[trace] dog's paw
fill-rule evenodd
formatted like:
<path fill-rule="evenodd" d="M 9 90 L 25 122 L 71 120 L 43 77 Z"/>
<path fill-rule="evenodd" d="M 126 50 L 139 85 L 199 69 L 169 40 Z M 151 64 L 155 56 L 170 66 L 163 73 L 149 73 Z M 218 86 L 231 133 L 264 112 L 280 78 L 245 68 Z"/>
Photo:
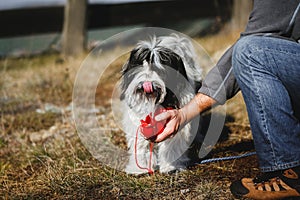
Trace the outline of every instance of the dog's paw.
<path fill-rule="evenodd" d="M 178 166 L 166 166 L 164 167 L 160 167 L 160 173 L 168 174 L 172 174 L 181 172 L 186 170 L 186 167 Z"/>
<path fill-rule="evenodd" d="M 149 172 L 145 169 L 141 169 L 137 167 L 133 166 L 128 166 L 125 168 L 125 172 L 130 175 L 139 175 L 146 174 Z"/>

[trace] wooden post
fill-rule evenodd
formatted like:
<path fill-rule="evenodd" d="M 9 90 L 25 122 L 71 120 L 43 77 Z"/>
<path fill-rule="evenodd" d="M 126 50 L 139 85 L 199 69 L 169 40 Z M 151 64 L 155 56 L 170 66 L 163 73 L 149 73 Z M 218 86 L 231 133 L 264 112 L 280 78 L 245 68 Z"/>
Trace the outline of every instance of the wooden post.
<path fill-rule="evenodd" d="M 75 56 L 80 54 L 84 52 L 86 45 L 86 16 L 87 0 L 67 0 L 65 7 L 64 16 L 64 20 L 62 38 L 62 52 L 64 56 Z"/>
<path fill-rule="evenodd" d="M 253 7 L 253 0 L 234 0 L 233 3 L 232 17 L 231 20 L 232 29 L 240 30 L 244 30 L 249 18 L 249 15 Z"/>

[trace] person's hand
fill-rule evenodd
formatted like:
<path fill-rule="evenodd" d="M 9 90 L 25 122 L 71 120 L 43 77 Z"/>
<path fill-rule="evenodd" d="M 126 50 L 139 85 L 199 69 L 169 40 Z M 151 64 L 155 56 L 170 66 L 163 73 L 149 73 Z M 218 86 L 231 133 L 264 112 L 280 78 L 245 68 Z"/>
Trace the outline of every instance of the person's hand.
<path fill-rule="evenodd" d="M 158 135 L 155 140 L 155 142 L 160 142 L 170 137 L 174 136 L 174 134 L 176 134 L 180 127 L 185 124 L 186 120 L 185 114 L 181 109 L 177 110 L 178 109 L 174 109 L 172 110 L 167 110 L 167 111 L 160 114 L 155 117 L 155 120 L 158 121 L 166 120 L 167 122 L 163 132 Z"/>
<path fill-rule="evenodd" d="M 155 117 L 155 120 L 158 121 L 166 120 L 168 122 L 167 123 L 163 132 L 158 135 L 155 141 L 155 142 L 159 142 L 163 141 L 168 138 L 174 136 L 174 134 L 176 134 L 179 129 L 189 122 L 196 116 L 215 105 L 216 101 L 212 98 L 211 97 L 201 93 L 198 93 L 190 102 L 180 109 L 168 110 L 167 111 L 160 114 Z"/>

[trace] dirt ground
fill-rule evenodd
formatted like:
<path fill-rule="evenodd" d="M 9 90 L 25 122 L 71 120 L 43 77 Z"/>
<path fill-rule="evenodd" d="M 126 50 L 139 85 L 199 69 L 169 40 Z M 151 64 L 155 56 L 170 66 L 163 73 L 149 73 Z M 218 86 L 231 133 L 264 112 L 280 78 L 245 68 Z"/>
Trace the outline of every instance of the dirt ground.
<path fill-rule="evenodd" d="M 229 186 L 232 181 L 244 177 L 252 177 L 259 173 L 256 155 L 244 158 L 198 165 L 184 172 L 169 175 L 156 173 L 152 176 L 147 175 L 139 176 L 131 176 L 107 166 L 92 156 L 78 136 L 72 115 L 72 91 L 76 73 L 86 55 L 75 59 L 62 59 L 60 55 L 46 55 L 36 58 L 7 58 L 0 61 L 0 198 L 5 199 L 202 199 L 212 200 L 210 199 L 227 200 L 234 199 L 229 190 Z M 208 158 L 238 155 L 248 152 L 254 151 L 249 124 L 241 93 L 226 103 L 226 132 L 212 151 Z M 114 121 L 110 100 L 115 83 L 115 79 L 120 77 L 120 67 L 125 58 L 115 62 L 106 75 L 96 93 L 96 114 L 100 126 L 107 126 L 115 128 L 111 135 L 111 141 L 122 149 L 126 149 L 126 143 L 123 134 Z M 197 39 L 215 59 L 221 53 L 216 51 L 216 44 L 223 50 L 236 38 L 238 34 L 223 34 Z"/>

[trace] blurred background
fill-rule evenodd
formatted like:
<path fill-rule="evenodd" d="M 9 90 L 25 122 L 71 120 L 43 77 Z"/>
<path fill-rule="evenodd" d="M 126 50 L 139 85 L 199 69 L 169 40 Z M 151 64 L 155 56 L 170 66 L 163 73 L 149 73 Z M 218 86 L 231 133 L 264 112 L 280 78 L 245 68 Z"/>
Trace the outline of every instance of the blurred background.
<path fill-rule="evenodd" d="M 126 140 L 112 109 L 112 100 L 113 92 L 121 76 L 120 72 L 129 55 L 118 54 L 124 49 L 129 51 L 133 47 L 123 41 L 114 45 L 115 49 L 110 49 L 99 56 L 89 53 L 101 42 L 123 31 L 130 30 L 130 35 L 124 34 L 124 38 L 133 38 L 137 35 L 134 28 L 153 27 L 168 28 L 188 35 L 205 50 L 206 57 L 196 56 L 203 62 L 212 63 L 218 60 L 226 49 L 236 41 L 244 28 L 252 6 L 252 0 L 0 0 L 0 176 L 0 199 L 173 199 L 203 200 L 208 199 L 233 200 L 229 187 L 232 180 L 255 175 L 258 171 L 256 159 L 252 157 L 231 161 L 225 161 L 196 166 L 192 169 L 175 175 L 166 175 L 157 173 L 153 176 L 144 176 L 140 177 L 130 176 L 106 165 L 89 152 L 77 132 L 72 112 L 73 90 L 77 72 L 90 64 L 96 69 L 112 60 L 99 79 L 95 97 L 95 108 L 86 112 L 95 114 L 99 127 L 109 131 L 105 132 L 105 143 L 113 144 L 123 151 L 127 151 Z M 238 95 L 226 103 L 226 121 L 224 126 L 225 134 L 211 152 L 210 157 L 219 157 L 237 155 L 253 150 L 250 126 L 242 96 Z M 85 62 L 90 55 L 94 55 L 91 63 Z M 89 76 L 80 81 L 89 80 Z M 83 93 L 82 99 L 87 99 Z M 110 159 L 115 160 L 114 154 Z M 94 75 L 88 71 L 87 75 Z M 91 91 L 88 87 L 85 91 Z"/>
<path fill-rule="evenodd" d="M 197 37 L 218 32 L 227 24 L 231 23 L 231 30 L 236 29 L 242 30 L 248 18 L 252 5 L 252 1 L 232 0 L 126 0 L 9 0 L 11 1 L 0 0 L 0 22 L 2 26 L 0 33 L 0 56 L 20 56 L 37 54 L 47 52 L 62 52 L 68 55 L 76 54 L 93 47 L 96 43 L 122 31 L 137 27 L 145 27 L 145 26 L 169 28 L 186 34 L 192 37 Z"/>

